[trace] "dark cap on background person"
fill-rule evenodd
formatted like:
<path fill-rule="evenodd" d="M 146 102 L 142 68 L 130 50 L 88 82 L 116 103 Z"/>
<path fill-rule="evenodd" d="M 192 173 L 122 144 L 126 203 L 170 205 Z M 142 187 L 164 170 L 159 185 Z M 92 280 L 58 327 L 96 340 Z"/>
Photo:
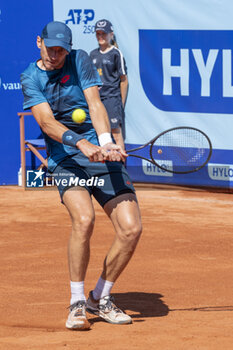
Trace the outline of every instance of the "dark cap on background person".
<path fill-rule="evenodd" d="M 102 31 L 106 33 L 109 33 L 113 32 L 113 27 L 110 21 L 106 20 L 107 19 L 104 19 L 97 21 L 95 25 L 95 31 Z"/>
<path fill-rule="evenodd" d="M 70 52 L 72 48 L 72 33 L 69 27 L 65 24 L 63 22 L 53 21 L 54 22 L 49 22 L 44 28 L 42 31 L 41 37 L 44 41 L 46 47 L 50 47 L 57 46 L 61 47 Z"/>

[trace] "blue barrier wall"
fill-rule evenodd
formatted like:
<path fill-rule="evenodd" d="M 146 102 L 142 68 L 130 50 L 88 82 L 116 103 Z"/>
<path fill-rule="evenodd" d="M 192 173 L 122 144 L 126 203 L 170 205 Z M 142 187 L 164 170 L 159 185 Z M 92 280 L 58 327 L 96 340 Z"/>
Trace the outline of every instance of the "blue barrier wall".
<path fill-rule="evenodd" d="M 28 65 L 32 61 L 36 60 L 39 56 L 39 51 L 36 46 L 36 36 L 41 33 L 42 27 L 48 22 L 53 19 L 53 10 L 52 1 L 48 0 L 43 0 L 35 1 L 29 0 L 11 1 L 3 0 L 0 5 L 0 107 L 1 126 L 2 124 L 0 143 L 1 156 L 0 171 L 0 184 L 17 184 L 18 180 L 17 175 L 20 165 L 19 121 L 17 116 L 17 112 L 22 111 L 22 106 L 23 98 L 20 83 L 20 74 Z M 39 129 L 32 119 L 32 117 L 28 117 L 28 130 L 30 127 L 30 136 L 37 137 L 40 133 Z"/>

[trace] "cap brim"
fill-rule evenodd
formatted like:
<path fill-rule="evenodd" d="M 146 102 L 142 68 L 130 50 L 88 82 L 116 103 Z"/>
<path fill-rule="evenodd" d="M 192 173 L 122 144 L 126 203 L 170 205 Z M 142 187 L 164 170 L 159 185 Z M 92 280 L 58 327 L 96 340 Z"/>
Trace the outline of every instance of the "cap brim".
<path fill-rule="evenodd" d="M 109 34 L 113 32 L 111 31 L 107 31 L 100 29 L 96 29 L 96 31 L 94 32 L 100 31 L 104 32 L 102 33 Z"/>
<path fill-rule="evenodd" d="M 44 43 L 46 47 L 53 47 L 58 46 L 63 48 L 69 52 L 70 52 L 72 48 L 71 45 L 67 44 L 67 43 L 57 39 L 50 39 L 44 38 Z"/>

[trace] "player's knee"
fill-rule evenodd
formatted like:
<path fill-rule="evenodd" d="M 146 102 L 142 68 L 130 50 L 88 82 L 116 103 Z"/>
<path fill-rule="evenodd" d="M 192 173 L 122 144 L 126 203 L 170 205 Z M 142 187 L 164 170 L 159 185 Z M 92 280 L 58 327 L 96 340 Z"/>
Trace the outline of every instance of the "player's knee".
<path fill-rule="evenodd" d="M 77 216 L 79 217 L 73 218 L 72 222 L 73 234 L 74 234 L 79 237 L 88 238 L 90 238 L 91 235 L 93 230 L 95 219 L 93 214 L 86 214 L 88 213 Z"/>
<path fill-rule="evenodd" d="M 128 222 L 122 230 L 120 235 L 123 240 L 129 243 L 132 242 L 133 244 L 136 240 L 136 243 L 140 237 L 142 230 L 142 226 L 140 222 L 135 223 L 135 222 L 131 221 L 133 222 Z"/>

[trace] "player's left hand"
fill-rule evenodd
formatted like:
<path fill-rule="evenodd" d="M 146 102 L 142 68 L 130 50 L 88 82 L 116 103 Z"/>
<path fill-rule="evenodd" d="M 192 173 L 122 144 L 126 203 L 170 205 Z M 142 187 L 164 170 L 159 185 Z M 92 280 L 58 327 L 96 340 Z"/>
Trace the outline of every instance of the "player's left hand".
<path fill-rule="evenodd" d="M 102 155 L 104 156 L 104 160 L 113 161 L 121 161 L 125 162 L 126 157 L 128 157 L 127 153 L 124 151 L 120 145 L 117 145 L 113 143 L 108 143 L 102 147 L 103 150 Z"/>

